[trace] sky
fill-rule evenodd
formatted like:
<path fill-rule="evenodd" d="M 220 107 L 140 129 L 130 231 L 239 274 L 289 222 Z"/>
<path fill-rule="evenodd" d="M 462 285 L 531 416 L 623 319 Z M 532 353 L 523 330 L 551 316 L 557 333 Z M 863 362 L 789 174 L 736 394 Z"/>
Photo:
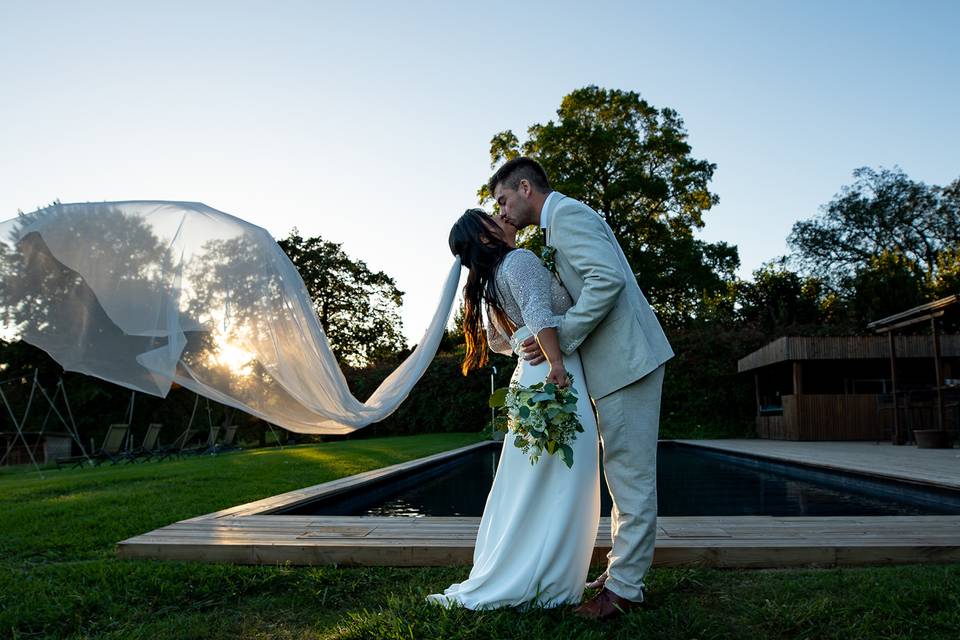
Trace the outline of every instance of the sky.
<path fill-rule="evenodd" d="M 672 107 L 684 118 L 693 156 L 718 165 L 711 186 L 721 203 L 706 213 L 702 239 L 738 245 L 744 276 L 787 250 L 785 239 L 795 221 L 815 216 L 860 166 L 901 167 L 911 178 L 942 186 L 960 177 L 960 37 L 960 1 L 648 2 L 291 2 L 61 2 L 0 0 L 0 220 L 48 203 L 142 199 L 199 201 L 262 226 L 279 239 L 296 226 L 301 234 L 341 243 L 348 254 L 393 277 L 405 295 L 402 316 L 410 344 L 418 342 L 434 310 L 451 258 L 447 244 L 448 229 L 463 210 L 477 205 L 476 190 L 490 175 L 489 139 L 508 128 L 523 139 L 528 126 L 554 119 L 563 95 L 587 85 L 638 92 L 655 107 Z"/>

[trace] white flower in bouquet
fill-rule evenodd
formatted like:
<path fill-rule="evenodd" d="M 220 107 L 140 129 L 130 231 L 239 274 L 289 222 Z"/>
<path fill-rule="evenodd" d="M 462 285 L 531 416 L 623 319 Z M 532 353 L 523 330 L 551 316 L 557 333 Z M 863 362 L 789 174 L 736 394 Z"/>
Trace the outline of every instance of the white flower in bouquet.
<path fill-rule="evenodd" d="M 576 439 L 576 435 L 584 431 L 577 412 L 578 395 L 571 385 L 562 389 L 553 383 L 542 382 L 527 387 L 517 384 L 496 390 L 491 396 L 489 403 L 492 408 L 503 407 L 507 413 L 498 418 L 498 428 L 515 434 L 514 445 L 529 455 L 532 465 L 539 460 L 544 451 L 551 455 L 556 454 L 570 468 L 573 464 L 573 450 L 570 444 Z"/>

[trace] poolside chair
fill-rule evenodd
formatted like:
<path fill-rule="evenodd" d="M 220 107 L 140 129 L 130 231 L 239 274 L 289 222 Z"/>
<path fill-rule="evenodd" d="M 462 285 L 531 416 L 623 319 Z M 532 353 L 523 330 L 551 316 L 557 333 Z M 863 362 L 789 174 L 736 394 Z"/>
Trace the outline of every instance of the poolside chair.
<path fill-rule="evenodd" d="M 123 446 L 129 431 L 129 424 L 114 424 L 109 426 L 100 449 L 89 457 L 83 456 L 73 456 L 55 459 L 58 470 L 64 465 L 80 466 L 89 459 L 95 466 L 109 460 L 111 464 L 115 464 L 124 458 Z"/>
<path fill-rule="evenodd" d="M 238 428 L 237 425 L 229 425 L 224 428 L 224 433 L 223 437 L 219 442 L 215 444 L 211 453 L 215 455 L 224 452 L 236 450 L 240 449 L 233 444 L 236 434 Z"/>
<path fill-rule="evenodd" d="M 187 428 L 173 443 L 159 448 L 158 454 L 160 462 L 175 455 L 180 455 L 187 451 L 187 445 L 197 432 L 191 428 Z"/>
<path fill-rule="evenodd" d="M 124 458 L 124 445 L 129 434 L 129 424 L 114 424 L 109 427 L 106 435 L 104 439 L 104 444 L 94 457 L 94 464 L 98 465 L 108 461 L 113 465 L 118 463 Z"/>
<path fill-rule="evenodd" d="M 135 462 L 142 459 L 150 459 L 153 455 L 157 455 L 161 452 L 161 448 L 158 443 L 159 435 L 163 425 L 160 423 L 150 423 L 140 447 L 129 452 L 124 455 L 125 462 Z"/>
<path fill-rule="evenodd" d="M 215 452 L 216 439 L 219 434 L 221 427 L 217 426 L 212 426 L 209 431 L 206 442 L 198 446 L 183 451 L 184 454 L 191 455 L 198 455 Z"/>

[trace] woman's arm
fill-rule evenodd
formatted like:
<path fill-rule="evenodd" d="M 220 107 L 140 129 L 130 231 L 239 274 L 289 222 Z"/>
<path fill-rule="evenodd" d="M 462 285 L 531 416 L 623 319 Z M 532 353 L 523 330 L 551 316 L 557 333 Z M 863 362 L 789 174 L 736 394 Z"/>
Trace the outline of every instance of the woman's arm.
<path fill-rule="evenodd" d="M 562 352 L 559 343 L 558 332 L 556 327 L 546 327 L 539 332 L 536 337 L 537 341 L 550 365 L 550 370 L 547 376 L 547 380 L 556 384 L 562 388 L 569 386 L 570 382 L 566 371 L 563 362 Z"/>
<path fill-rule="evenodd" d="M 511 253 L 509 262 L 505 273 L 510 292 L 520 310 L 524 323 L 536 337 L 537 341 L 550 364 L 550 372 L 547 379 L 563 387 L 569 386 L 569 380 L 564 368 L 557 327 L 561 317 L 552 311 L 550 294 L 554 276 L 546 269 L 537 256 L 528 250 L 519 249 Z"/>

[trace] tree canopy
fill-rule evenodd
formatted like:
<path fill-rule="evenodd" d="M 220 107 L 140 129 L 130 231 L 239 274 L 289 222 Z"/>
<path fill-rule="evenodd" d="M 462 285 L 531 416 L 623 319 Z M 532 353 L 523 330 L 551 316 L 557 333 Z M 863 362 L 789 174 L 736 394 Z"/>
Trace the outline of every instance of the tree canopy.
<path fill-rule="evenodd" d="M 720 201 L 708 188 L 716 165 L 693 156 L 682 118 L 674 109 L 654 107 L 635 92 L 589 86 L 576 90 L 563 98 L 555 120 L 531 125 L 523 142 L 509 129 L 492 136 L 490 150 L 492 168 L 519 155 L 531 156 L 543 165 L 554 189 L 583 202 L 603 215 L 621 244 L 640 285 L 661 317 L 669 323 L 678 324 L 702 314 L 711 297 L 726 295 L 740 262 L 736 247 L 722 242 L 709 244 L 695 237 L 694 232 L 704 226 L 703 214 Z M 520 237 L 525 246 L 538 244 L 539 239 L 530 234 Z M 477 192 L 482 203 L 491 198 L 485 185 Z"/>
<path fill-rule="evenodd" d="M 339 361 L 356 366 L 368 364 L 404 349 L 406 345 L 399 313 L 404 293 L 398 289 L 394 280 L 385 273 L 372 271 L 364 261 L 351 259 L 343 250 L 340 244 L 326 241 L 319 237 L 303 238 L 295 228 L 289 236 L 277 242 L 297 268 L 305 284 L 332 349 Z"/>
<path fill-rule="evenodd" d="M 950 272 L 960 244 L 960 178 L 945 188 L 912 180 L 900 169 L 877 169 L 862 167 L 853 172 L 854 182 L 841 190 L 814 218 L 794 223 L 788 242 L 800 267 L 817 276 L 836 289 L 851 291 L 864 270 L 876 271 L 883 268 L 912 272 L 923 287 L 931 291 L 937 288 L 941 272 Z"/>
<path fill-rule="evenodd" d="M 853 172 L 853 183 L 844 187 L 830 202 L 822 206 L 818 216 L 795 223 L 787 241 L 792 251 L 790 258 L 806 276 L 819 281 L 844 310 L 844 324 L 854 330 L 863 328 L 868 322 L 958 291 L 960 287 L 960 178 L 945 188 L 913 180 L 899 168 L 890 169 L 862 167 Z"/>

